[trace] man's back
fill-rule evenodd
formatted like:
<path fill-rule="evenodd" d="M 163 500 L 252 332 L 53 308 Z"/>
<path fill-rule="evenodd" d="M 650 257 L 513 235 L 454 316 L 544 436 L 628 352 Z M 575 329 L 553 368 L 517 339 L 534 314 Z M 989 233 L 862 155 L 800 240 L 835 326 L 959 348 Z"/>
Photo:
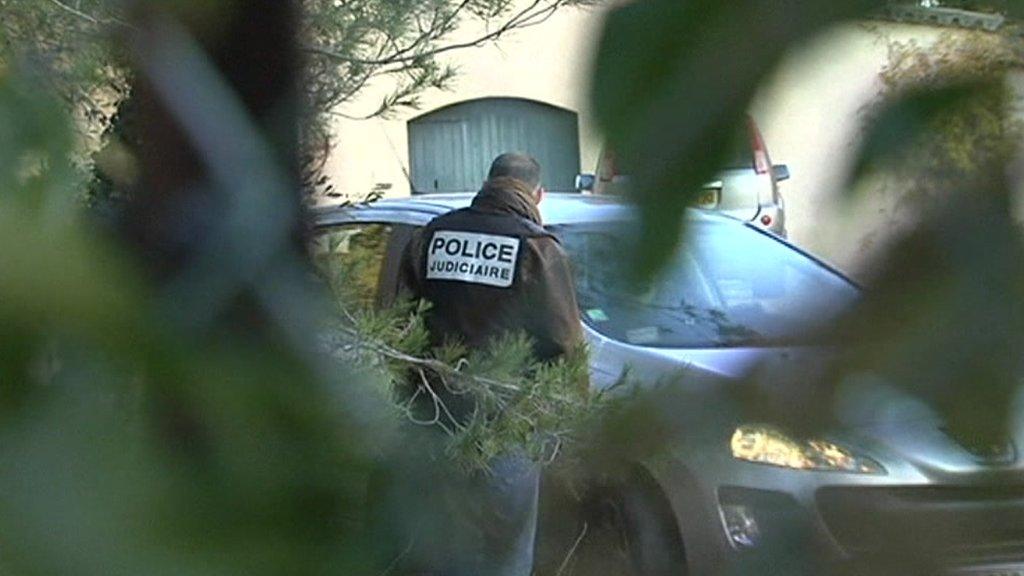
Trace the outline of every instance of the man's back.
<path fill-rule="evenodd" d="M 538 211 L 519 182 L 509 178 L 497 178 L 489 181 L 470 207 L 438 217 L 419 232 L 406 250 L 401 275 L 404 293 L 428 301 L 433 305 L 426 322 L 435 345 L 455 338 L 472 349 L 484 346 L 492 339 L 507 333 L 524 332 L 533 339 L 535 356 L 540 360 L 551 360 L 568 352 L 583 342 L 571 271 L 566 257 L 557 240 L 542 228 Z"/>
<path fill-rule="evenodd" d="M 532 157 L 512 153 L 499 156 L 493 163 L 486 183 L 469 208 L 438 217 L 417 233 L 404 252 L 400 278 L 404 295 L 428 300 L 433 306 L 425 320 L 435 346 L 456 339 L 476 351 L 505 335 L 524 332 L 532 339 L 537 360 L 553 360 L 581 346 L 583 341 L 571 270 L 566 256 L 555 238 L 543 229 L 537 205 L 545 193 L 540 183 L 540 166 Z M 447 530 L 429 530 L 419 537 L 433 537 L 433 552 L 411 560 L 412 572 L 483 576 L 529 576 L 532 567 L 539 485 L 539 467 L 520 449 L 497 456 L 488 464 L 494 474 L 452 475 L 450 481 L 421 480 L 406 474 L 411 494 L 422 494 L 425 484 L 434 486 L 431 502 L 443 502 L 440 509 L 426 514 Z M 441 418 L 436 402 L 443 402 L 454 427 L 467 417 L 479 415 L 471 397 L 436 385 L 424 374 L 410 399 L 433 399 L 434 419 Z"/>

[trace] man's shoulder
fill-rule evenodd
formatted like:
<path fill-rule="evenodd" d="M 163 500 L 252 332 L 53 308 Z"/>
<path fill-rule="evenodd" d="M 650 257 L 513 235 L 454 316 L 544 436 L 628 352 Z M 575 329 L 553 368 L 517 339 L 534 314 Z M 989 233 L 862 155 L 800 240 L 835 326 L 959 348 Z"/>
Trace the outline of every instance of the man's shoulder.
<path fill-rule="evenodd" d="M 543 237 L 555 240 L 555 237 L 542 226 L 526 218 L 513 214 L 476 210 L 471 207 L 455 210 L 434 218 L 423 229 L 428 232 L 447 228 L 505 235 L 518 236 L 526 238 L 538 238 Z"/>
<path fill-rule="evenodd" d="M 526 229 L 530 231 L 531 235 L 540 238 L 546 238 L 552 240 L 556 243 L 558 242 L 557 238 L 550 232 L 542 226 L 534 222 L 524 218 L 520 218 Z"/>
<path fill-rule="evenodd" d="M 465 207 L 452 210 L 435 216 L 428 222 L 426 226 L 430 226 L 450 220 L 458 218 L 462 215 L 470 210 L 469 207 Z"/>
<path fill-rule="evenodd" d="M 536 256 L 543 262 L 549 263 L 558 260 L 567 260 L 568 256 L 557 237 L 545 230 L 543 235 L 534 236 L 526 239 L 525 245 L 527 252 L 533 253 Z"/>

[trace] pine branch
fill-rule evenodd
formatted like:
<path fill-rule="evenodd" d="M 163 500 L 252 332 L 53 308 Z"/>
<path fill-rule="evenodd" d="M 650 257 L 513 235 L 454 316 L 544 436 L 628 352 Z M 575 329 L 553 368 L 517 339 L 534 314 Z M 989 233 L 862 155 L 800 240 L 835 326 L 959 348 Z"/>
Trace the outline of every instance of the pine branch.
<path fill-rule="evenodd" d="M 560 0 L 551 5 L 538 8 L 544 0 L 534 0 L 531 4 L 511 17 L 496 29 L 471 40 L 436 47 L 425 51 L 408 54 L 411 47 L 400 50 L 381 58 L 367 59 L 351 56 L 320 46 L 308 45 L 303 48 L 307 52 L 350 64 L 356 64 L 366 66 L 384 66 L 402 62 L 429 59 L 450 51 L 479 46 L 498 39 L 511 31 L 539 24 L 550 18 L 558 8 L 566 3 Z M 414 44 L 422 43 L 424 37 L 420 36 Z"/>
<path fill-rule="evenodd" d="M 514 384 L 479 376 L 461 373 L 458 366 L 453 366 L 435 359 L 415 356 L 402 352 L 384 343 L 367 338 L 351 328 L 339 327 L 338 330 L 353 341 L 356 348 L 379 355 L 389 360 L 406 364 L 413 367 L 433 372 L 442 377 L 448 376 L 466 379 L 479 384 L 514 393 L 521 392 L 521 388 Z"/>
<path fill-rule="evenodd" d="M 100 26 L 112 24 L 129 29 L 138 30 L 129 23 L 115 17 L 100 18 L 87 13 L 78 8 L 70 6 L 59 0 L 48 0 L 53 4 L 65 12 L 93 25 Z"/>
<path fill-rule="evenodd" d="M 357 363 L 381 374 L 390 387 L 401 388 L 412 385 L 406 394 L 391 393 L 401 416 L 413 425 L 441 428 L 449 438 L 448 450 L 456 462 L 469 469 L 486 469 L 492 457 L 513 449 L 524 449 L 543 465 L 551 464 L 562 452 L 581 418 L 591 416 L 590 410 L 594 403 L 588 388 L 573 385 L 586 370 L 585 356 L 567 358 L 554 363 L 537 363 L 533 358 L 531 341 L 523 335 L 504 337 L 485 349 L 469 355 L 464 347 L 451 345 L 434 350 L 432 356 L 420 352 L 417 337 L 423 329 L 422 316 L 426 309 L 422 305 L 414 310 L 405 305 L 382 311 L 340 307 L 339 323 L 325 336 L 331 353 L 348 364 Z M 460 419 L 445 401 L 463 397 L 474 409 Z M 410 345 L 417 350 L 402 350 Z"/>

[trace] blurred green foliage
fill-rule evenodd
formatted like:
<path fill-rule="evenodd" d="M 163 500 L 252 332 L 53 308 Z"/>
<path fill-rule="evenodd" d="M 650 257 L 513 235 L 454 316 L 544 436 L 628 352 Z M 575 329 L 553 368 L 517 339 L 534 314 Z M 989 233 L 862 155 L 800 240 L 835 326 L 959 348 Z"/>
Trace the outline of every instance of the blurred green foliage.
<path fill-rule="evenodd" d="M 560 432 L 591 408 L 585 394 L 564 396 L 565 384 L 582 378 L 581 362 L 538 366 L 529 361 L 524 341 L 512 339 L 474 355 L 456 348 L 427 352 L 418 310 L 355 314 L 332 327 L 333 307 L 307 285 L 304 264 L 289 257 L 282 234 L 261 233 L 266 209 L 284 219 L 296 200 L 253 177 L 277 173 L 262 163 L 253 126 L 232 124 L 233 102 L 202 100 L 212 93 L 192 61 L 171 62 L 170 69 L 193 74 L 201 109 L 226 112 L 215 127 L 252 146 L 227 157 L 263 169 L 237 175 L 245 194 L 224 196 L 260 216 L 222 229 L 221 245 L 254 257 L 227 265 L 210 251 L 172 291 L 143 272 L 146 257 L 82 219 L 72 199 L 84 189 L 76 161 L 83 122 L 106 126 L 116 100 L 96 99 L 128 81 L 112 33 L 129 25 L 113 3 L 0 0 L 0 388 L 0 481 L 0 561 L 5 574 L 309 574 L 366 572 L 372 544 L 360 539 L 368 470 L 376 449 L 394 428 L 394 386 L 428 369 L 472 389 L 478 403 L 521 418 L 469 421 L 451 450 L 472 462 L 482 462 L 510 446 Z M 754 386 L 700 401 L 676 387 L 628 406 L 616 405 L 595 436 L 603 454 L 656 460 L 671 436 L 736 418 L 776 421 L 796 430 L 829 429 L 844 396 L 877 384 L 925 399 L 945 416 L 955 434 L 972 440 L 1004 436 L 1020 389 L 1024 330 L 1024 241 L 1010 214 L 1020 136 L 1004 81 L 1020 64 L 1015 39 L 1000 38 L 991 44 L 945 42 L 922 56 L 915 47 L 899 46 L 884 77 L 890 89 L 864 143 L 863 170 L 894 170 L 920 216 L 874 270 L 871 297 L 833 330 L 847 346 L 824 374 L 797 375 L 764 393 Z M 677 245 L 687 194 L 713 172 L 756 89 L 790 49 L 837 22 L 859 16 L 879 3 L 865 0 L 822 2 L 641 0 L 616 9 L 608 18 L 596 64 L 594 98 L 597 115 L 615 147 L 636 159 L 643 253 L 636 261 L 640 274 L 651 275 Z M 305 3 L 311 20 L 302 32 L 347 57 L 314 49 L 315 102 L 344 102 L 381 73 L 400 76 L 399 96 L 375 111 L 415 104 L 415 91 L 442 84 L 451 74 L 433 58 L 460 17 L 516 16 L 504 2 L 367 2 Z M 360 293 L 380 264 L 362 261 L 328 277 L 336 291 Z M 349 331 L 331 350 L 365 352 L 329 360 L 319 353 L 326 328 Z M 263 313 L 254 319 L 218 307 L 241 294 Z M 376 53 L 398 45 L 398 66 L 374 69 Z M 207 184 L 230 188 L 232 177 Z M 481 381 L 513 388 L 476 387 Z"/>
<path fill-rule="evenodd" d="M 1019 304 L 1024 293 L 1024 235 L 1014 206 L 1019 200 L 1019 164 L 1024 134 L 1019 76 L 1024 59 L 1024 43 L 1013 35 L 976 32 L 948 32 L 926 47 L 912 42 L 889 44 L 889 62 L 882 72 L 883 91 L 874 107 L 856 178 L 883 175 L 887 193 L 896 197 L 892 226 L 895 240 L 870 275 L 877 292 L 862 321 L 852 322 L 851 333 L 860 330 L 863 344 L 854 354 L 855 372 L 869 370 L 923 398 L 941 411 L 958 437 L 970 443 L 1005 438 L 1017 423 L 1016 402 L 1022 383 L 1021 341 L 1024 313 Z"/>
<path fill-rule="evenodd" d="M 361 435 L 376 433 L 373 412 L 361 409 L 360 392 L 343 386 L 348 370 L 312 355 L 296 331 L 316 299 L 301 297 L 287 319 L 274 322 L 263 337 L 225 324 L 196 333 L 176 321 L 184 302 L 167 299 L 140 268 L 138 256 L 84 218 L 73 199 L 82 181 L 71 165 L 74 127 L 40 69 L 20 60 L 0 67 L 0 270 L 0 459 L 8 463 L 0 473 L 0 556 L 6 574 L 241 573 L 255 574 L 353 572 L 364 557 L 359 539 L 367 457 Z M 278 281 L 302 288 L 278 273 Z M 238 270 L 222 269 L 224 278 Z"/>
<path fill-rule="evenodd" d="M 601 0 L 541 0 L 520 6 L 515 0 L 355 0 L 304 0 L 300 35 L 306 62 L 304 89 L 306 117 L 302 125 L 304 184 L 310 193 L 332 193 L 333 186 L 321 172 L 331 146 L 331 122 L 336 116 L 355 117 L 385 116 L 400 110 L 418 108 L 423 91 L 452 87 L 457 71 L 438 57 L 452 50 L 484 45 L 524 27 L 540 24 L 561 9 L 596 4 Z M 128 21 L 132 3 L 109 0 L 4 0 L 0 5 L 0 63 L 27 59 L 46 72 L 47 88 L 56 93 L 77 122 L 76 163 L 90 181 L 87 201 L 94 203 L 122 195 L 125 185 L 113 186 L 116 181 L 133 178 L 132 153 L 138 143 L 130 127 L 136 108 L 130 97 L 132 80 L 128 60 L 119 40 L 137 30 Z M 207 31 L 222 28 L 237 12 L 252 9 L 241 2 L 203 3 L 188 0 L 169 4 L 185 22 Z M 468 38 L 456 32 L 471 27 L 481 29 Z"/>
<path fill-rule="evenodd" d="M 773 422 L 802 437 L 837 429 L 853 404 L 864 414 L 883 414 L 898 402 L 922 402 L 941 416 L 948 431 L 964 445 L 1000 444 L 1019 431 L 1024 328 L 1024 236 L 1012 213 L 1020 198 L 1021 96 L 1017 88 L 1022 62 L 1021 40 L 1009 26 L 1001 35 L 949 33 L 933 45 L 891 44 L 890 63 L 880 77 L 884 92 L 869 116 L 848 190 L 855 190 L 860 179 L 886 174 L 887 192 L 901 199 L 908 226 L 892 227 L 889 248 L 869 266 L 867 298 L 832 327 L 822 341 L 842 344 L 824 368 L 800 367 L 780 379 L 759 368 L 726 396 L 697 402 L 678 391 L 653 402 L 651 411 L 614 420 L 620 433 L 658 439 L 672 434 L 671 422 L 692 422 L 687 431 L 707 429 L 716 422 Z M 639 277 L 651 277 L 679 245 L 682 222 L 678 215 L 709 176 L 728 146 L 723 136 L 737 124 L 758 87 L 787 52 L 835 23 L 876 8 L 879 3 L 850 1 L 821 3 L 735 2 L 679 2 L 652 0 L 626 4 L 610 16 L 598 55 L 596 77 L 616 80 L 596 82 L 592 93 L 598 117 L 611 140 L 636 159 L 636 198 L 644 221 L 634 251 Z M 937 558 L 914 555 L 910 534 L 901 554 L 886 556 L 878 570 L 895 573 L 926 569 Z M 796 573 L 820 573 L 809 558 L 792 558 Z"/>
<path fill-rule="evenodd" d="M 782 3 L 760 0 L 714 1 L 650 0 L 628 3 L 610 14 L 598 49 L 595 77 L 608 80 L 619 89 L 609 89 L 609 81 L 594 82 L 591 94 L 596 116 L 613 147 L 634 166 L 636 185 L 635 195 L 645 222 L 633 248 L 639 274 L 648 277 L 671 255 L 683 226 L 678 214 L 694 201 L 701 186 L 722 163 L 756 89 L 792 47 L 834 23 L 865 14 L 884 3 L 870 0 L 845 0 L 838 2 Z"/>
<path fill-rule="evenodd" d="M 0 62 L 12 64 L 18 61 L 28 61 L 46 84 L 47 92 L 64 102 L 66 113 L 74 114 L 76 125 L 88 138 L 96 138 L 108 121 L 112 106 L 125 84 L 125 62 L 123 53 L 116 44 L 108 41 L 111 34 L 124 26 L 118 4 L 107 0 L 83 0 L 72 5 L 53 1 L 27 0 L 4 0 L 0 6 Z"/>
<path fill-rule="evenodd" d="M 885 174 L 900 197 L 896 203 L 897 219 L 900 211 L 918 211 L 957 193 L 987 193 L 978 183 L 988 181 L 1012 162 L 1024 134 L 1024 117 L 1020 116 L 1018 99 L 1024 96 L 1013 83 L 1015 70 L 1023 63 L 1020 40 L 991 32 L 944 32 L 936 41 L 923 45 L 916 41 L 889 42 L 887 63 L 881 73 L 882 91 L 868 111 L 873 134 L 861 156 L 858 177 L 874 170 Z"/>

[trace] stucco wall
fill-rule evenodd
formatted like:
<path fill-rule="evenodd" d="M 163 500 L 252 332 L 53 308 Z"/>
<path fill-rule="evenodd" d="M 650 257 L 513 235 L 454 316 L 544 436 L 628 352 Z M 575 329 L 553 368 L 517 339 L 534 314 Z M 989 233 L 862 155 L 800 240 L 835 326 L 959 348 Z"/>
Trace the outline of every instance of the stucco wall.
<path fill-rule="evenodd" d="M 353 197 L 363 196 L 379 184 L 390 186 L 389 196 L 409 195 L 410 189 L 406 176 L 409 160 L 407 121 L 420 115 L 457 102 L 488 97 L 511 97 L 535 100 L 577 112 L 580 120 L 581 169 L 592 170 L 599 153 L 600 143 L 586 108 L 588 72 L 602 17 L 601 11 L 587 9 L 565 9 L 542 24 L 521 30 L 503 38 L 500 43 L 449 52 L 444 59 L 458 67 L 459 73 L 451 91 L 432 91 L 423 96 L 421 110 L 400 113 L 393 118 L 355 121 L 339 117 L 333 125 L 337 145 L 327 165 L 327 173 L 338 191 Z M 361 100 L 342 111 L 349 115 L 365 114 L 376 107 L 388 84 L 382 83 L 363 95 Z M 468 29 L 454 40 L 476 37 L 482 30 Z"/>
<path fill-rule="evenodd" d="M 912 24 L 848 24 L 823 33 L 792 52 L 775 76 L 768 81 L 750 110 L 762 129 L 774 162 L 789 164 L 793 178 L 783 185 L 790 239 L 848 270 L 858 268 L 868 252 L 864 248 L 883 232 L 890 200 L 882 194 L 865 194 L 866 199 L 857 203 L 843 202 L 840 195 L 854 155 L 864 118 L 863 110 L 880 89 L 878 74 L 887 60 L 887 39 L 902 41 L 913 39 L 925 45 L 938 37 L 944 29 Z M 339 119 L 335 126 L 338 143 L 327 169 L 338 190 L 358 198 L 380 184 L 390 185 L 389 195 L 398 196 L 410 193 L 405 173 L 408 168 L 407 120 L 449 104 L 482 97 L 505 96 L 533 99 L 576 111 L 580 114 L 581 170 L 592 171 L 601 145 L 589 115 L 586 101 L 592 55 L 603 17 L 598 10 L 565 10 L 543 24 L 508 36 L 497 45 L 452 52 L 449 59 L 461 72 L 452 91 L 426 94 L 421 111 L 386 120 L 352 121 Z M 380 93 L 368 93 L 349 113 L 372 110 L 379 101 Z M 480 31 L 466 30 L 467 38 Z"/>
<path fill-rule="evenodd" d="M 849 195 L 844 195 L 846 180 L 856 156 L 858 141 L 865 122 L 865 108 L 877 95 L 881 87 L 878 75 L 887 61 L 888 40 L 904 42 L 912 39 L 924 45 L 936 40 L 945 29 L 916 25 L 871 23 L 844 25 L 825 32 L 791 53 L 774 77 L 764 87 L 752 110 L 764 133 L 774 162 L 789 164 L 792 179 L 783 184 L 790 239 L 848 270 L 857 269 L 868 255 L 872 240 L 882 235 L 892 200 L 869 183 L 857 201 L 848 201 Z"/>

